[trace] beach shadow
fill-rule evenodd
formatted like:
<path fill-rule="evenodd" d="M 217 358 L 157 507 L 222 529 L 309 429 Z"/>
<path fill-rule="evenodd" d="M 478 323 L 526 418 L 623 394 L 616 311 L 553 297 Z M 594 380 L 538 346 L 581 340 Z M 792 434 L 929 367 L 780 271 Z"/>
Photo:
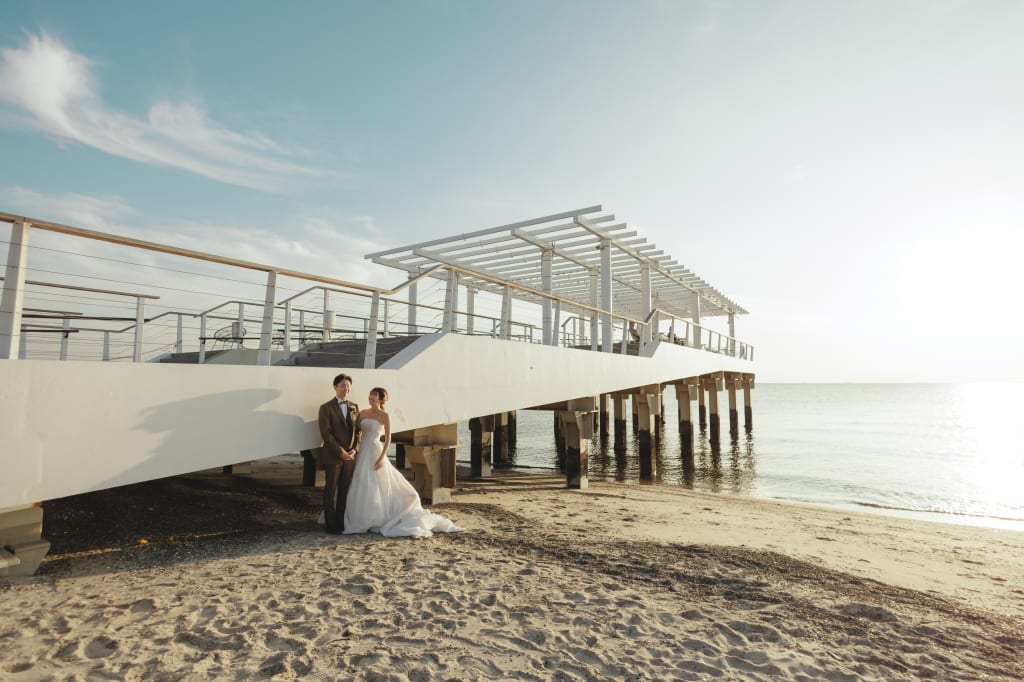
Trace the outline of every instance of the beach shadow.
<path fill-rule="evenodd" d="M 74 571 L 76 575 L 118 572 L 226 556 L 242 558 L 251 553 L 267 551 L 262 539 L 276 533 L 283 541 L 309 537 L 311 542 L 326 537 L 315 521 L 322 499 L 322 490 L 297 484 L 283 485 L 278 481 L 264 481 L 248 476 L 230 476 L 205 472 L 147 481 L 48 501 L 43 504 L 46 521 L 44 535 L 51 543 L 50 552 L 40 567 L 38 576 L 59 575 Z"/>

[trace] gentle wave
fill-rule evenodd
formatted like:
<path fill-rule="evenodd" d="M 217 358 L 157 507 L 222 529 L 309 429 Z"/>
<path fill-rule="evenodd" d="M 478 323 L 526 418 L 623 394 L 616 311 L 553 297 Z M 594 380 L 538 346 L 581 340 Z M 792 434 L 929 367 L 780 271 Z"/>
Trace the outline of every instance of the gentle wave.
<path fill-rule="evenodd" d="M 891 511 L 923 513 L 945 515 L 978 519 L 991 519 L 999 521 L 1018 522 L 1024 523 L 1024 516 L 1013 517 L 996 515 L 987 513 L 974 513 L 933 508 L 926 509 L 895 506 L 865 502 L 855 501 L 851 503 L 860 507 Z"/>

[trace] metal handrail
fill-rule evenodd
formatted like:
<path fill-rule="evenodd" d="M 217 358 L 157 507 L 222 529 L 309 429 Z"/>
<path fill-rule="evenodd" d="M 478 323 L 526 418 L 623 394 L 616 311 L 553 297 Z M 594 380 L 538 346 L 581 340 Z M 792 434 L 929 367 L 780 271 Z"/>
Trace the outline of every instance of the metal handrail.
<path fill-rule="evenodd" d="M 648 324 L 659 311 L 674 319 L 679 319 L 660 309 L 652 310 L 647 320 L 641 320 L 593 305 L 464 268 L 453 264 L 437 264 L 392 288 L 388 289 L 223 256 L 115 235 L 33 218 L 0 212 L 0 221 L 12 223 L 24 223 L 27 227 L 203 261 L 268 273 L 268 292 L 272 287 L 277 275 L 308 280 L 319 284 L 280 302 L 284 304 L 325 285 L 347 289 L 339 292 L 373 298 L 367 333 L 376 339 L 379 300 L 383 296 L 392 296 L 426 277 L 436 277 L 440 270 L 448 271 L 450 276 L 465 275 L 500 288 L 507 298 L 517 291 L 534 299 L 545 299 L 556 303 L 568 310 L 588 311 L 615 321 Z M 136 297 L 140 308 L 138 321 L 122 330 L 138 329 L 145 321 L 141 314 L 142 299 L 159 299 L 152 295 L 134 294 L 67 285 L 51 285 L 79 290 Z M 202 317 L 224 306 L 234 303 L 242 306 L 255 304 L 243 301 L 228 301 L 200 314 L 170 312 L 162 314 L 188 315 Z M 279 306 L 269 299 L 264 304 L 264 325 L 270 324 L 267 314 Z M 366 363 L 368 367 L 375 349 L 368 343 Z M 265 356 L 263 362 L 269 362 L 269 350 L 264 348 L 261 341 L 261 356 Z M 739 341 L 711 330 L 710 334 L 717 334 L 720 340 Z M 501 322 L 513 323 L 507 314 L 503 312 Z M 136 338 L 136 361 L 138 357 L 141 339 Z M 445 310 L 445 314 L 470 314 L 451 310 Z M 515 323 L 533 329 L 533 324 Z M 740 342 L 741 346 L 752 350 L 752 346 Z M 703 332 L 703 328 L 696 323 L 686 322 L 692 324 Z M 265 326 L 260 338 L 267 334 Z M 499 319 L 481 315 L 482 318 Z"/>

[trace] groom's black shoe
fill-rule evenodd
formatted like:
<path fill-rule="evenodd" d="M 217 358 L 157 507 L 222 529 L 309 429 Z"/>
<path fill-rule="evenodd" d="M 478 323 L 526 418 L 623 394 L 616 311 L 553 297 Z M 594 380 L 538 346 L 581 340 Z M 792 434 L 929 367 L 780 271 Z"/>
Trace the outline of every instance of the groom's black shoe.
<path fill-rule="evenodd" d="M 343 532 L 339 529 L 335 528 L 328 528 L 324 531 L 328 534 L 340 534 Z"/>

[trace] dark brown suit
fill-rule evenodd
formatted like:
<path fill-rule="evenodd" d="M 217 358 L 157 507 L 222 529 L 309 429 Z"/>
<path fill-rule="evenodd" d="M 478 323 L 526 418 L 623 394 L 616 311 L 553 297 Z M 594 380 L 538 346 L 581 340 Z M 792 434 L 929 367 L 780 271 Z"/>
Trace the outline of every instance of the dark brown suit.
<path fill-rule="evenodd" d="M 354 469 L 355 461 L 341 459 L 342 450 L 358 449 L 360 434 L 358 420 L 359 406 L 348 400 L 348 419 L 344 417 L 337 398 L 333 398 L 319 407 L 318 421 L 323 443 L 319 459 L 325 470 L 324 505 L 325 527 L 328 532 L 337 532 L 343 529 L 346 500 Z"/>

